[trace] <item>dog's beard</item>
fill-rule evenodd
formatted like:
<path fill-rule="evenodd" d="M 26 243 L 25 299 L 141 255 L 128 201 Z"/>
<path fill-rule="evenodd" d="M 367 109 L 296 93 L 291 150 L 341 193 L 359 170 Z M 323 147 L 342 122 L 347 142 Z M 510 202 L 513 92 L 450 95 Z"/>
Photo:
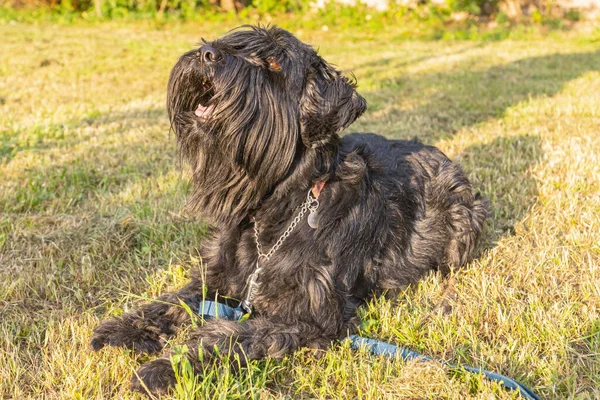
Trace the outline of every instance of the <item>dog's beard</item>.
<path fill-rule="evenodd" d="M 168 98 L 169 117 L 176 135 L 182 160 L 191 166 L 194 188 L 188 202 L 189 209 L 200 214 L 203 218 L 214 224 L 225 224 L 238 222 L 259 203 L 288 172 L 295 158 L 299 138 L 298 105 L 289 104 L 289 96 L 258 69 L 250 67 L 237 57 L 227 56 L 217 68 L 203 66 L 191 52 L 183 56 L 172 71 L 169 83 Z"/>

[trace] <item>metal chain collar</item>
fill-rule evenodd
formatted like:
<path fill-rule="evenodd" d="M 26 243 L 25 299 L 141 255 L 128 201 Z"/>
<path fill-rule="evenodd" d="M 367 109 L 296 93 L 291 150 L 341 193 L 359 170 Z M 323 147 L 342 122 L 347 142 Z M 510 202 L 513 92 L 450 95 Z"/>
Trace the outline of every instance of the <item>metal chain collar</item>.
<path fill-rule="evenodd" d="M 248 277 L 245 290 L 245 297 L 240 305 L 248 313 L 252 313 L 252 301 L 258 292 L 259 286 L 258 281 L 258 277 L 262 269 L 261 262 L 268 261 L 272 256 L 282 245 L 303 218 L 306 213 L 309 209 L 311 215 L 315 213 L 319 206 L 319 201 L 312 196 L 311 188 L 308 193 L 306 199 L 302 204 L 298 213 L 284 232 L 267 253 L 263 252 L 259 239 L 259 234 L 258 223 L 253 218 L 255 243 L 257 250 L 258 258 L 254 272 Z"/>

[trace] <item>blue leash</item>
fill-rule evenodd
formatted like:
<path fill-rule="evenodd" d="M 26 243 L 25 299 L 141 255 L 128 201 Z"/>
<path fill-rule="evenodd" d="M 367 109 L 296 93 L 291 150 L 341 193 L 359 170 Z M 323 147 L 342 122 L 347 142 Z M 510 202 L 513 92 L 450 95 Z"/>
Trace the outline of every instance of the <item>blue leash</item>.
<path fill-rule="evenodd" d="M 382 355 L 389 358 L 400 357 L 406 361 L 412 360 L 444 362 L 415 352 L 407 349 L 374 339 L 361 337 L 356 335 L 352 335 L 348 337 L 351 348 L 358 350 L 364 348 L 374 355 Z M 236 307 L 232 307 L 221 303 L 208 300 L 205 300 L 199 304 L 198 314 L 207 319 L 213 318 L 217 319 L 220 318 L 237 321 L 241 319 L 247 314 L 240 306 Z M 515 380 L 494 372 L 467 366 L 460 366 L 458 367 L 473 373 L 482 374 L 489 380 L 500 382 L 509 390 L 519 390 L 522 397 L 528 400 L 542 400 L 531 389 Z"/>
<path fill-rule="evenodd" d="M 374 355 L 383 355 L 390 358 L 399 356 L 406 361 L 416 359 L 420 361 L 432 361 L 443 362 L 407 349 L 395 346 L 391 344 L 374 339 L 361 337 L 356 335 L 349 336 L 350 346 L 354 349 L 364 348 Z M 519 390 L 522 397 L 528 400 L 542 400 L 531 389 L 517 381 L 497 373 L 477 368 L 462 365 L 458 367 L 470 372 L 484 375 L 487 379 L 503 383 L 506 388 L 510 390 Z"/>

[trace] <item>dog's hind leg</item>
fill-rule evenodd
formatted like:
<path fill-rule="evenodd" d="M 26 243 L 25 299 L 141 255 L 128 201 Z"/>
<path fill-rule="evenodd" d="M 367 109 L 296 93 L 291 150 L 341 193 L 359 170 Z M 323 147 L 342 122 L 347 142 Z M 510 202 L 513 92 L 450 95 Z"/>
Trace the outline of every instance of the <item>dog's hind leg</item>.
<path fill-rule="evenodd" d="M 475 246 L 482 232 L 485 220 L 488 214 L 489 203 L 474 192 L 470 183 L 459 165 L 446 159 L 434 168 L 432 166 L 428 172 L 431 176 L 425 187 L 425 211 L 422 216 L 415 224 L 415 234 L 411 239 L 411 250 L 408 259 L 412 265 L 433 267 L 446 275 L 451 269 L 461 267 L 471 260 L 474 252 Z"/>
<path fill-rule="evenodd" d="M 175 334 L 177 329 L 181 324 L 191 319 L 185 308 L 181 306 L 181 301 L 193 308 L 197 306 L 202 299 L 202 284 L 194 281 L 176 292 L 166 294 L 140 307 L 117 318 L 113 318 L 103 322 L 95 329 L 91 341 L 91 347 L 96 351 L 102 348 L 106 345 L 130 348 L 139 353 L 154 353 L 160 351 L 168 339 Z"/>
<path fill-rule="evenodd" d="M 489 202 L 481 197 L 477 194 L 462 203 L 458 202 L 454 204 L 449 208 L 448 212 L 452 235 L 446 251 L 446 264 L 451 267 L 459 267 L 465 264 L 471 260 L 477 242 L 482 232 L 484 223 L 489 213 Z"/>
<path fill-rule="evenodd" d="M 248 361 L 260 359 L 267 357 L 281 358 L 287 353 L 292 352 L 302 347 L 321 349 L 327 348 L 338 335 L 332 331 L 326 332 L 317 326 L 301 322 L 293 325 L 259 317 L 243 323 L 225 320 L 219 320 L 211 321 L 198 329 L 187 343 L 189 351 L 186 355 L 196 374 L 201 374 L 210 363 L 221 360 L 215 355 L 228 355 L 229 364 L 232 368 L 245 367 Z M 143 392 L 149 391 L 154 394 L 165 393 L 169 387 L 175 384 L 175 374 L 170 359 L 170 355 L 166 356 L 142 365 L 132 379 L 132 390 Z"/>
<path fill-rule="evenodd" d="M 470 183 L 459 165 L 448 161 L 440 166 L 440 169 L 428 188 L 428 208 L 435 209 L 442 220 L 451 238 L 446 247 L 443 264 L 445 268 L 461 267 L 471 260 L 477 242 L 482 232 L 484 223 L 489 213 L 489 202 L 474 192 Z"/>

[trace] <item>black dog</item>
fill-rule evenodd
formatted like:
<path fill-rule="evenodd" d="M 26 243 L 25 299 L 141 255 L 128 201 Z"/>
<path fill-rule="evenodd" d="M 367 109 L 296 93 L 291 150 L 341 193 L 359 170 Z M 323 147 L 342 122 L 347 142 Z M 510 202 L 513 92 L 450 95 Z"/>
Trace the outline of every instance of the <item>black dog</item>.
<path fill-rule="evenodd" d="M 196 310 L 203 297 L 203 284 L 209 288 L 208 299 L 223 295 L 245 300 L 242 305 L 254 311 L 254 317 L 243 323 L 223 320 L 209 321 L 194 332 L 188 344 L 190 364 L 200 373 L 206 363 L 219 359 L 214 352 L 239 354 L 242 362 L 267 357 L 280 357 L 301 347 L 325 348 L 354 329 L 356 308 L 373 295 L 398 292 L 430 271 L 460 267 L 469 260 L 487 214 L 487 202 L 474 193 L 462 170 L 437 149 L 412 141 L 391 141 L 373 134 L 353 134 L 341 138 L 337 135 L 365 112 L 366 102 L 355 90 L 355 84 L 288 32 L 278 28 L 247 27 L 182 55 L 171 73 L 168 92 L 168 110 L 182 159 L 191 166 L 194 189 L 189 205 L 214 227 L 210 239 L 204 239 L 202 254 L 207 270 L 178 292 L 168 294 L 121 317 L 104 322 L 95 331 L 91 343 L 95 351 L 107 345 L 128 347 L 140 352 L 159 352 L 164 344 L 189 317 L 180 300 Z M 168 355 L 143 365 L 133 380 L 133 389 L 162 393 L 175 383 L 174 373 Z"/>

